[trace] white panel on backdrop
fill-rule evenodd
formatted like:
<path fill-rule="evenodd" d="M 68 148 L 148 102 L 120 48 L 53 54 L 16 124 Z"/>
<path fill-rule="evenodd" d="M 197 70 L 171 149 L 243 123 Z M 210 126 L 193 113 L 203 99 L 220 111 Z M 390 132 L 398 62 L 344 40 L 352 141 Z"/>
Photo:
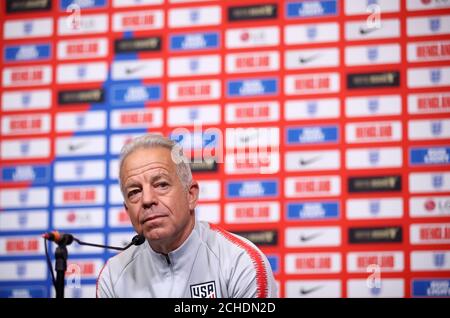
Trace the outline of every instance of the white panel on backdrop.
<path fill-rule="evenodd" d="M 218 99 L 221 95 L 221 82 L 218 80 L 210 80 L 206 81 L 199 81 L 177 82 L 170 82 L 168 85 L 168 100 L 172 102 L 194 101 L 203 100 L 214 100 Z"/>
<path fill-rule="evenodd" d="M 11 231 L 29 231 L 36 230 L 45 231 L 49 226 L 49 211 L 43 210 L 31 210 L 29 211 L 3 211 L 0 214 L 0 232 Z"/>
<path fill-rule="evenodd" d="M 288 274 L 326 274 L 337 273 L 341 272 L 342 268 L 342 262 L 340 253 L 287 253 L 285 259 L 285 272 Z"/>
<path fill-rule="evenodd" d="M 174 28 L 185 27 L 191 27 L 217 25 L 221 23 L 221 6 L 204 6 L 202 7 L 182 8 L 170 9 L 168 16 L 168 22 L 169 26 Z"/>
<path fill-rule="evenodd" d="M 214 224 L 218 224 L 221 220 L 220 205 L 218 204 L 201 203 L 196 206 L 195 211 L 196 215 L 199 220 L 209 222 Z"/>
<path fill-rule="evenodd" d="M 22 91 L 11 91 L 2 93 L 2 98 L 1 102 L 3 111 L 25 111 L 39 109 L 49 109 L 52 103 L 51 95 L 51 91 L 48 89 L 31 90 L 27 89 Z"/>
<path fill-rule="evenodd" d="M 160 78 L 163 73 L 163 63 L 162 59 L 140 59 L 138 60 L 124 60 L 116 61 L 112 62 L 111 71 L 111 78 L 114 80 L 126 80 L 146 78 Z"/>
<path fill-rule="evenodd" d="M 3 87 L 13 87 L 34 86 L 47 85 L 51 84 L 52 80 L 52 67 L 49 65 L 33 65 L 25 67 L 7 67 L 3 68 L 2 75 L 3 79 L 2 84 Z"/>
<path fill-rule="evenodd" d="M 168 58 L 168 68 L 167 72 L 170 77 L 176 77 L 204 75 L 213 75 L 221 73 L 221 57 L 218 55 L 205 55 L 203 56 L 175 57 Z"/>
<path fill-rule="evenodd" d="M 312 247 L 335 246 L 341 246 L 341 228 L 337 226 L 324 226 L 322 227 L 286 227 L 285 233 L 286 247 Z"/>
<path fill-rule="evenodd" d="M 164 24 L 164 14 L 162 10 L 147 10 L 145 11 L 140 11 L 122 12 L 114 13 L 113 15 L 112 30 L 116 32 L 139 31 L 144 30 L 161 29 Z"/>
<path fill-rule="evenodd" d="M 208 201 L 217 200 L 220 198 L 221 194 L 221 189 L 220 182 L 215 180 L 196 180 L 198 181 L 199 189 L 199 200 L 200 202 L 204 201 Z"/>
<path fill-rule="evenodd" d="M 318 150 L 316 151 L 290 151 L 286 152 L 285 157 L 285 167 L 286 171 L 310 171 L 335 170 L 340 169 L 341 164 L 340 161 L 340 150 Z"/>
<path fill-rule="evenodd" d="M 27 256 L 44 255 L 44 241 L 40 235 L 21 235 L 19 236 L 0 236 L 0 256 Z"/>
<path fill-rule="evenodd" d="M 342 295 L 341 287 L 342 283 L 340 280 L 333 279 L 323 280 L 319 280 L 303 279 L 301 280 L 287 280 L 285 284 L 285 297 L 290 298 L 340 298 Z"/>
<path fill-rule="evenodd" d="M 435 250 L 433 251 L 412 251 L 410 255 L 411 271 L 415 272 L 430 271 L 450 271 L 450 251 L 443 251 Z"/>
<path fill-rule="evenodd" d="M 450 196 L 433 196 L 419 196 L 411 197 L 409 201 L 409 212 L 411 217 L 450 217 Z"/>
<path fill-rule="evenodd" d="M 314 49 L 292 50 L 287 50 L 285 53 L 285 69 L 291 69 L 299 70 L 311 68 L 330 67 L 337 67 L 339 64 L 339 50 L 336 48 L 328 48 L 324 49 Z"/>
<path fill-rule="evenodd" d="M 212 105 L 184 106 L 168 107 L 167 124 L 172 127 L 177 126 L 188 126 L 197 124 L 208 125 L 216 125 L 220 123 L 221 119 L 221 110 L 219 105 L 215 104 Z"/>
<path fill-rule="evenodd" d="M 279 40 L 280 35 L 279 28 L 275 26 L 269 27 L 248 28 L 236 29 L 230 29 L 226 31 L 225 38 L 226 46 L 228 49 L 241 48 L 266 47 L 264 46 L 275 46 L 279 44 L 280 38 Z"/>
<path fill-rule="evenodd" d="M 404 297 L 404 279 L 382 278 L 380 282 L 380 287 L 376 286 L 374 282 L 374 287 L 368 285 L 367 279 L 366 278 L 362 279 L 349 279 L 347 282 L 347 296 L 350 298 L 399 298 Z"/>
<path fill-rule="evenodd" d="M 398 168 L 402 167 L 403 159 L 402 160 L 403 152 L 400 147 L 381 147 L 379 148 L 362 148 L 348 149 L 345 154 L 346 160 L 346 165 L 347 169 L 363 169 L 386 168 Z"/>
<path fill-rule="evenodd" d="M 12 188 L 4 189 L 0 189 L 0 206 L 2 209 L 25 208 L 46 208 L 49 204 L 49 189 L 46 187 L 34 187 L 32 188 L 24 188 L 18 189 Z"/>
<path fill-rule="evenodd" d="M 64 16 L 58 18 L 58 35 L 67 35 L 90 34 L 99 33 L 101 34 L 107 32 L 109 27 L 109 18 L 107 14 L 81 14 L 79 22 L 79 27 L 73 27 L 72 21 L 70 15 Z"/>
<path fill-rule="evenodd" d="M 4 39 L 23 39 L 39 37 L 50 37 L 53 33 L 53 18 L 34 18 L 29 20 L 9 20 L 4 23 L 3 36 Z"/>
<path fill-rule="evenodd" d="M 379 116 L 400 115 L 402 112 L 402 104 L 400 95 L 382 95 L 380 96 L 349 97 L 345 98 L 345 112 L 347 117 L 368 117 Z"/>
<path fill-rule="evenodd" d="M 324 42 L 337 42 L 340 37 L 340 24 L 331 22 L 330 23 L 326 23 L 289 25 L 285 26 L 284 33 L 284 38 L 285 43 L 289 45 L 300 44 L 319 43 Z"/>
<path fill-rule="evenodd" d="M 330 93 L 334 93 L 339 91 L 340 87 L 340 73 L 316 73 L 314 74 L 290 75 L 286 75 L 284 80 L 285 90 L 285 95 L 302 95 L 311 94 Z"/>
<path fill-rule="evenodd" d="M 285 177 L 285 195 L 290 198 L 316 197 L 333 196 L 337 196 L 341 194 L 341 176 L 316 176 L 294 177 Z"/>
<path fill-rule="evenodd" d="M 107 126 L 107 113 L 104 111 L 90 111 L 86 112 L 63 112 L 56 114 L 56 123 L 55 130 L 58 132 L 68 132 L 91 131 L 104 131 Z"/>
<path fill-rule="evenodd" d="M 0 263 L 0 281 L 33 281 L 46 280 L 48 271 L 47 263 L 44 261 L 38 260 L 40 261 L 4 261 Z"/>
<path fill-rule="evenodd" d="M 407 17 L 406 23 L 407 33 L 408 36 L 420 36 L 441 35 L 450 34 L 450 15 L 443 15 L 441 16 L 411 17 Z"/>
<path fill-rule="evenodd" d="M 375 12 L 385 13 L 398 12 L 400 11 L 400 0 L 379 0 L 373 3 L 375 4 L 371 6 L 371 2 L 367 1 L 366 2 L 360 1 L 356 2 L 351 0 L 345 0 L 345 11 L 346 15 L 366 15 Z"/>
<path fill-rule="evenodd" d="M 226 64 L 225 68 L 227 73 L 239 73 L 258 72 L 275 71 L 279 70 L 280 66 L 280 60 L 278 51 L 257 51 L 251 52 L 229 54 L 226 55 Z"/>
<path fill-rule="evenodd" d="M 104 155 L 106 151 L 106 140 L 105 136 L 101 135 L 89 135 L 91 136 L 68 137 L 57 137 L 55 141 L 55 153 L 57 157 L 70 157 L 74 156 L 95 155 Z"/>
<path fill-rule="evenodd" d="M 427 93 L 423 94 L 408 94 L 408 112 L 411 114 L 417 114 L 440 113 L 446 113 L 450 112 L 450 93 L 444 93 L 440 92 L 431 94 Z"/>
<path fill-rule="evenodd" d="M 369 199 L 347 199 L 346 204 L 346 215 L 347 219 L 369 219 L 400 218 L 404 215 L 403 208 L 403 198 L 371 198 Z"/>
<path fill-rule="evenodd" d="M 308 120 L 332 118 L 338 118 L 340 115 L 340 100 L 336 98 L 322 98 L 317 100 L 307 99 L 291 100 L 287 100 L 284 105 L 285 107 L 285 120 Z"/>
<path fill-rule="evenodd" d="M 278 222 L 280 219 L 280 204 L 277 202 L 268 201 L 270 202 L 253 202 L 231 203 L 227 203 L 225 206 L 225 222 L 231 224 L 235 223 L 240 224 L 255 223 L 259 223 Z"/>
<path fill-rule="evenodd" d="M 278 121 L 280 114 L 280 107 L 278 102 L 272 101 L 265 102 L 237 103 L 229 103 L 225 105 L 225 118 L 226 122 L 231 123 L 250 123 L 272 121 Z"/>
<path fill-rule="evenodd" d="M 104 185 L 84 185 L 82 186 L 55 186 L 53 194 L 53 202 L 55 206 L 76 206 L 97 205 L 101 205 L 105 203 L 105 190 Z"/>
<path fill-rule="evenodd" d="M 73 208 L 71 209 L 55 209 L 53 216 L 53 227 L 57 229 L 97 228 L 101 228 L 105 226 L 104 217 L 104 208 Z"/>
<path fill-rule="evenodd" d="M 369 46 L 365 45 L 361 46 L 347 46 L 345 50 L 345 64 L 348 66 L 371 65 L 376 64 L 398 64 L 401 60 L 401 49 L 400 45 L 396 44 L 390 44 L 386 45 L 373 45 Z"/>
<path fill-rule="evenodd" d="M 11 135 L 36 134 L 40 134 L 49 133 L 51 128 L 50 114 L 31 114 L 29 115 L 19 115 L 3 116 L 1 119 L 1 129 L 2 135 L 6 136 Z"/>
<path fill-rule="evenodd" d="M 82 59 L 106 57 L 109 52 L 108 49 L 108 38 L 84 38 L 81 40 L 76 40 L 72 39 L 59 41 L 57 47 L 57 55 L 60 60 Z"/>
<path fill-rule="evenodd" d="M 346 40 L 350 41 L 355 40 L 355 41 L 362 40 L 379 39 L 394 38 L 398 38 L 400 35 L 400 19 L 393 19 L 383 18 L 380 27 L 376 27 L 371 25 L 368 25 L 366 20 L 346 22 L 345 25 L 345 36 Z"/>
<path fill-rule="evenodd" d="M 402 272 L 404 269 L 404 253 L 401 251 L 371 251 L 369 252 L 351 252 L 347 254 L 347 271 L 351 273 L 374 273 L 370 271 L 372 265 L 377 265 L 381 273 L 388 272 Z"/>
<path fill-rule="evenodd" d="M 106 62 L 93 62 L 95 63 L 69 64 L 59 64 L 56 70 L 57 74 L 56 75 L 57 77 L 56 82 L 60 84 L 76 83 L 83 82 L 102 82 L 106 80 L 108 75 L 108 67 Z"/>

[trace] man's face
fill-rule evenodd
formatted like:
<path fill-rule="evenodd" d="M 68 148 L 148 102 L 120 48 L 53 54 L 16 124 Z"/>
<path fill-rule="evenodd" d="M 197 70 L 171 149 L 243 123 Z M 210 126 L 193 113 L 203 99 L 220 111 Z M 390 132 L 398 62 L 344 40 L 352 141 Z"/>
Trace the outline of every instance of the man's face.
<path fill-rule="evenodd" d="M 156 251 L 166 253 L 180 246 L 190 233 L 194 225 L 194 210 L 198 197 L 198 186 L 195 180 L 187 190 L 183 185 L 176 171 L 176 166 L 172 159 L 170 150 L 162 147 L 154 148 L 139 148 L 126 157 L 122 165 L 121 175 L 124 192 L 125 206 L 136 232 L 144 235 Z"/>

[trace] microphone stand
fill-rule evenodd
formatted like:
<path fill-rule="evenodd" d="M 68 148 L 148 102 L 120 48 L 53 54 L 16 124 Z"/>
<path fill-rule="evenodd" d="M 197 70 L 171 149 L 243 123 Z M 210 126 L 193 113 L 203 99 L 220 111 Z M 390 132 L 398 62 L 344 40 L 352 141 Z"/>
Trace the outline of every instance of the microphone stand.
<path fill-rule="evenodd" d="M 64 294 L 65 274 L 67 267 L 68 252 L 66 246 L 71 244 L 73 241 L 73 237 L 70 237 L 63 239 L 58 242 L 58 246 L 55 251 L 55 260 L 56 280 L 55 284 L 56 298 L 64 298 Z"/>
<path fill-rule="evenodd" d="M 123 247 L 116 247 L 103 245 L 84 242 L 70 235 L 65 237 L 57 242 L 58 246 L 55 251 L 55 263 L 56 277 L 55 286 L 56 298 L 64 298 L 65 273 L 67 269 L 67 265 L 68 253 L 66 246 L 71 244 L 74 241 L 81 245 L 91 246 L 95 247 L 106 248 L 123 251 L 127 249 L 133 245 L 140 245 L 145 242 L 145 237 L 141 235 L 136 235 L 127 246 Z"/>

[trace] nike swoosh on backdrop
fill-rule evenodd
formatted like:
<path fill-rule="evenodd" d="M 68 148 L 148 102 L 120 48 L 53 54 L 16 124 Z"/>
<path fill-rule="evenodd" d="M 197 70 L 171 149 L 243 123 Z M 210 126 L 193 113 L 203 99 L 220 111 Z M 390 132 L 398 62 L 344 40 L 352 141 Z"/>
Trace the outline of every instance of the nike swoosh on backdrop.
<path fill-rule="evenodd" d="M 321 286 L 316 286 L 308 289 L 306 289 L 302 287 L 300 290 L 300 294 L 302 295 L 306 295 L 311 293 L 323 287 Z"/>
<path fill-rule="evenodd" d="M 141 65 L 137 66 L 133 68 L 126 68 L 125 70 L 125 74 L 130 75 L 137 72 L 138 71 L 146 67 L 144 66 L 146 65 Z"/>
<path fill-rule="evenodd" d="M 319 232 L 318 233 L 314 233 L 306 236 L 303 234 L 300 235 L 300 241 L 303 242 L 307 242 L 323 234 Z"/>
<path fill-rule="evenodd" d="M 375 27 L 367 28 L 360 27 L 359 29 L 359 33 L 363 35 L 368 34 L 376 30 L 377 30 L 379 29 Z"/>
<path fill-rule="evenodd" d="M 300 56 L 299 61 L 301 64 L 305 64 L 314 60 L 318 58 L 319 56 L 319 54 L 314 54 L 316 55 L 313 55 L 309 57 L 301 57 Z"/>
<path fill-rule="evenodd" d="M 305 159 L 301 158 L 299 161 L 299 164 L 302 166 L 308 165 L 313 163 L 319 160 L 322 157 L 316 156 L 318 157 L 314 157 L 309 159 Z"/>
<path fill-rule="evenodd" d="M 71 151 L 75 151 L 83 147 L 88 143 L 85 142 L 81 142 L 83 143 L 73 144 L 69 144 L 68 148 L 70 152 Z"/>

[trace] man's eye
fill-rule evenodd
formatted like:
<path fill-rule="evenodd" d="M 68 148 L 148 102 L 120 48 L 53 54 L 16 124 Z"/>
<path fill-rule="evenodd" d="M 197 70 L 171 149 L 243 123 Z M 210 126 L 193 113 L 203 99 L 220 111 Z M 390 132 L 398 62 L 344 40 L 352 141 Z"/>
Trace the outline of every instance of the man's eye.
<path fill-rule="evenodd" d="M 140 192 L 140 190 L 138 189 L 134 189 L 136 190 L 132 190 L 128 192 L 128 198 L 130 198 L 134 196 Z"/>
<path fill-rule="evenodd" d="M 166 182 L 160 182 L 162 183 L 158 183 L 156 186 L 156 187 L 161 188 L 165 188 L 169 186 L 170 185 Z"/>

